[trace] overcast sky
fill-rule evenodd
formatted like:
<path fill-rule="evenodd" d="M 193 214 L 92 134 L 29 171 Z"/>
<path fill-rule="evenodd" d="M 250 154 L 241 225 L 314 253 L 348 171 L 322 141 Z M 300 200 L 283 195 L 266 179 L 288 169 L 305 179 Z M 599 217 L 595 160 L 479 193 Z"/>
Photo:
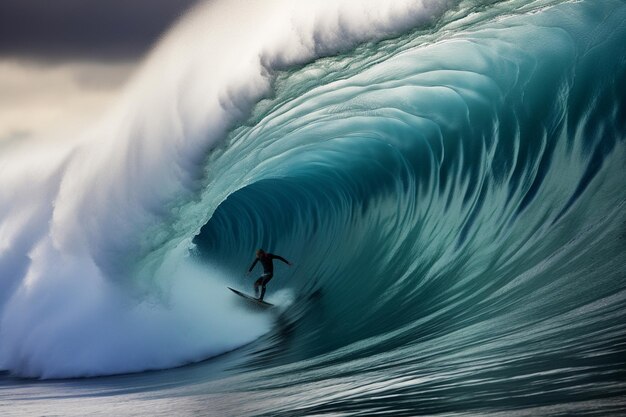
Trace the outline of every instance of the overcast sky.
<path fill-rule="evenodd" d="M 74 131 L 95 118 L 110 104 L 141 59 L 173 22 L 198 0 L 0 0 L 0 140 L 14 140 L 34 135 L 40 136 L 65 130 Z"/>

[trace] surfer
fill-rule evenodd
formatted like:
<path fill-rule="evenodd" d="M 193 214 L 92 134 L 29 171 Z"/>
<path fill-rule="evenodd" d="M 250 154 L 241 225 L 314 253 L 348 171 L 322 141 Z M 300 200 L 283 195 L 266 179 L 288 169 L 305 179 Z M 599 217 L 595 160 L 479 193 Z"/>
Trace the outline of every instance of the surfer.
<path fill-rule="evenodd" d="M 249 275 L 256 263 L 260 261 L 264 271 L 262 275 L 256 280 L 254 284 L 255 296 L 258 297 L 258 300 L 262 301 L 266 290 L 266 286 L 273 276 L 273 259 L 277 259 L 285 263 L 290 266 L 293 265 L 288 261 L 280 256 L 265 252 L 262 248 L 256 251 L 256 257 L 245 275 Z M 261 293 L 259 298 L 259 287 L 261 287 Z"/>

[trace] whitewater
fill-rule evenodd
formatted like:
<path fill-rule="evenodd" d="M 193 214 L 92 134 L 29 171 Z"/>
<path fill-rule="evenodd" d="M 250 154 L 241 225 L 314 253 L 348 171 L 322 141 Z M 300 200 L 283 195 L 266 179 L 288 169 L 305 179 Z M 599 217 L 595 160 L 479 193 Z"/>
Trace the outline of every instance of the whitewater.
<path fill-rule="evenodd" d="M 626 4 L 622 0 L 346 1 L 228 0 L 203 3 L 181 18 L 147 57 L 113 108 L 79 137 L 39 138 L 0 145 L 0 414 L 15 415 L 395 415 L 620 415 L 626 411 Z M 243 277 L 258 247 L 281 255 L 296 264 L 291 269 L 279 263 L 265 298 L 277 307 L 263 312 L 247 308 L 226 286 L 251 292 L 254 279 Z"/>

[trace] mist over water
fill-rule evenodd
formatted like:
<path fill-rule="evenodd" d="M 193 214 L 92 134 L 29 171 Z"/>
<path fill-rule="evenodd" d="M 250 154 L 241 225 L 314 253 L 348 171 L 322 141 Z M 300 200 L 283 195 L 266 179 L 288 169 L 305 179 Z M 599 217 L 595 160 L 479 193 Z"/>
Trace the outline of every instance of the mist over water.
<path fill-rule="evenodd" d="M 175 395 L 208 395 L 211 410 L 228 414 L 308 415 L 325 413 L 414 415 L 445 412 L 618 413 L 624 409 L 626 317 L 626 170 L 626 7 L 622 1 L 520 2 L 321 2 L 298 7 L 286 2 L 214 2 L 196 10 L 165 37 L 116 107 L 99 125 L 50 156 L 39 156 L 29 146 L 0 153 L 0 289 L 0 367 L 13 375 L 46 378 L 105 375 L 167 368 L 201 360 L 241 347 L 228 370 L 210 371 Z M 225 285 L 251 291 L 253 279 L 241 278 L 258 246 L 294 261 L 293 269 L 278 265 L 266 298 L 280 307 L 262 314 L 243 309 Z M 236 403 L 243 392 L 250 401 Z"/>

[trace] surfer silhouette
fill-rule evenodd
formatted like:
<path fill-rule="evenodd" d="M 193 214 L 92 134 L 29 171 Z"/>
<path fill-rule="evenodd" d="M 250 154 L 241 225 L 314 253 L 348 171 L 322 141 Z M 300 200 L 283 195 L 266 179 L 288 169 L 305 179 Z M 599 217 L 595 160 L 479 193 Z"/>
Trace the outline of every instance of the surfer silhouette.
<path fill-rule="evenodd" d="M 264 271 L 262 275 L 256 280 L 254 284 L 255 296 L 261 301 L 262 301 L 266 291 L 266 286 L 273 276 L 273 259 L 277 259 L 285 263 L 290 266 L 293 265 L 288 261 L 280 256 L 265 252 L 262 248 L 256 251 L 256 257 L 245 275 L 249 275 L 253 268 L 255 267 L 256 263 L 260 261 Z M 261 293 L 259 298 L 259 287 L 261 287 Z"/>

